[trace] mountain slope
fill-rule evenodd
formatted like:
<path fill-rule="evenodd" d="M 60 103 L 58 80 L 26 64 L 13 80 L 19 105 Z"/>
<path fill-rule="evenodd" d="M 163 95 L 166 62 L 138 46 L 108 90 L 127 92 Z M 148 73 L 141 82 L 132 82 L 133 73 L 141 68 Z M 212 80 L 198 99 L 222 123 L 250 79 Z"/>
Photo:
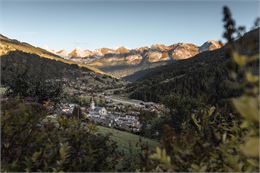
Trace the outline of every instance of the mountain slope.
<path fill-rule="evenodd" d="M 81 67 L 89 69 L 97 73 L 103 74 L 105 73 L 93 67 L 91 67 L 85 64 L 77 63 L 73 61 L 67 60 L 59 56 L 44 49 L 37 47 L 35 47 L 27 43 L 18 41 L 13 39 L 10 39 L 0 34 L 0 56 L 6 55 L 7 54 L 11 51 L 21 51 L 27 53 L 33 54 L 46 58 L 53 60 L 54 60 L 69 64 L 75 64 Z"/>
<path fill-rule="evenodd" d="M 138 81 L 132 84 L 128 85 L 127 90 L 131 98 L 144 100 L 145 101 L 153 101 L 157 102 L 161 101 L 171 94 L 188 95 L 192 97 L 202 97 L 210 103 L 220 99 L 229 98 L 229 97 L 238 95 L 240 90 L 237 85 L 231 82 L 228 78 L 228 66 L 231 62 L 231 60 L 227 55 L 227 46 L 222 47 L 222 48 L 211 51 L 202 52 L 189 59 L 176 61 L 161 67 L 154 69 L 145 75 Z M 257 29 L 247 33 L 235 42 L 240 45 L 241 54 L 254 54 L 259 53 L 259 29 Z"/>
<path fill-rule="evenodd" d="M 96 92 L 118 87 L 124 85 L 124 82 L 106 75 L 102 72 L 94 68 L 90 68 L 84 64 L 78 64 L 72 61 L 66 60 L 41 48 L 37 48 L 31 45 L 14 40 L 9 39 L 1 35 L 1 45 L 0 49 L 1 57 L 1 84 L 5 85 L 7 81 L 12 79 L 15 75 L 21 75 L 26 73 L 30 76 L 43 79 L 63 81 L 66 86 L 74 89 L 75 92 Z"/>
<path fill-rule="evenodd" d="M 90 92 L 96 92 L 103 91 L 107 89 L 116 88 L 125 84 L 119 80 L 109 76 L 97 73 L 85 68 L 80 67 L 74 64 L 70 64 L 64 63 L 60 61 L 56 61 L 33 54 L 30 54 L 19 51 L 12 51 L 7 54 L 1 56 L 1 84 L 5 85 L 6 81 L 11 80 L 14 75 L 18 74 L 22 74 L 26 73 L 30 76 L 33 76 L 38 78 L 42 78 L 50 80 L 52 79 L 62 81 L 64 82 L 65 86 L 72 88 L 77 92 L 83 92 L 81 91 Z"/>

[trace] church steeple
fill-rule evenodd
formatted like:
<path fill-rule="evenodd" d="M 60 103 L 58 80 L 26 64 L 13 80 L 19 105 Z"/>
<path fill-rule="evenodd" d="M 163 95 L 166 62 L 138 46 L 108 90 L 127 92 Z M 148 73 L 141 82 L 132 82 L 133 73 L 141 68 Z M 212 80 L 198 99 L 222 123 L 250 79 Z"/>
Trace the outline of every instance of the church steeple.
<path fill-rule="evenodd" d="M 94 110 L 95 108 L 95 103 L 93 98 L 93 96 L 91 100 L 91 104 L 90 107 L 91 105 L 91 110 Z"/>

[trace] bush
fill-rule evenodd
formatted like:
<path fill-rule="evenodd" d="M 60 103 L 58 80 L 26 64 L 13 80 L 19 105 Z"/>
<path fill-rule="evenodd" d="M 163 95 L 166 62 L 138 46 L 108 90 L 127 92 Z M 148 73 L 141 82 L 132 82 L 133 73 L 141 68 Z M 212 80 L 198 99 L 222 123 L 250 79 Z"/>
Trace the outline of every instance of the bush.
<path fill-rule="evenodd" d="M 163 101 L 166 106 L 167 107 L 168 107 L 170 111 L 169 114 L 164 117 L 165 121 L 163 122 L 174 127 L 175 132 L 177 133 L 181 133 L 182 130 L 187 130 L 183 128 L 187 128 L 188 127 L 183 127 L 184 125 L 184 123 L 188 123 L 191 119 L 191 114 L 195 112 L 201 108 L 206 106 L 197 99 L 195 99 L 191 97 L 187 96 L 183 96 L 176 94 L 171 94 L 170 96 L 166 97 Z"/>
<path fill-rule="evenodd" d="M 12 73 L 12 77 L 5 81 L 4 85 L 8 88 L 7 93 L 10 96 L 18 96 L 18 95 L 22 97 L 30 97 L 34 98 L 37 102 L 42 103 L 45 101 L 49 101 L 58 102 L 62 93 L 62 83 L 54 79 L 50 80 L 46 80 L 43 76 L 37 76 L 29 75 L 26 70 L 25 72 L 16 74 L 17 73 Z"/>
<path fill-rule="evenodd" d="M 79 172 L 88 171 L 109 171 L 114 170 L 118 157 L 116 150 L 116 144 L 110 140 L 108 136 L 96 135 L 91 126 L 83 127 L 77 119 L 58 118 L 57 124 L 46 120 L 46 109 L 42 106 L 36 103 L 25 103 L 20 100 L 15 99 L 2 102 L 1 123 L 2 140 L 1 147 L 1 171 L 10 171 L 15 172 L 30 171 L 44 171 L 42 172 L 61 171 Z"/>

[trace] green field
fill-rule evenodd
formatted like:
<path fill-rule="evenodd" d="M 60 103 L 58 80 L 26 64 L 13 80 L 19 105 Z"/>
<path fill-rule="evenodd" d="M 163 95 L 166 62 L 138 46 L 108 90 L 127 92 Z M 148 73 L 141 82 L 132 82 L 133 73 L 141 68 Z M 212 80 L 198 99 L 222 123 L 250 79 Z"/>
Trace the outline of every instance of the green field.
<path fill-rule="evenodd" d="M 119 149 L 121 149 L 125 151 L 127 151 L 132 145 L 133 149 L 137 150 L 136 144 L 139 143 L 140 143 L 140 138 L 142 143 L 147 143 L 149 147 L 154 148 L 159 145 L 159 142 L 154 140 L 143 137 L 127 132 L 115 129 L 105 127 L 101 126 L 97 126 L 98 130 L 98 133 L 106 135 L 106 134 L 110 134 L 111 135 L 111 139 L 117 142 Z"/>
<path fill-rule="evenodd" d="M 97 133 L 99 134 L 106 135 L 110 135 L 110 138 L 117 143 L 118 147 L 119 150 L 125 152 L 125 153 L 129 152 L 129 149 L 132 149 L 133 152 L 137 153 L 138 148 L 140 151 L 140 145 L 136 145 L 136 144 L 141 144 L 139 143 L 146 144 L 150 147 L 148 148 L 155 149 L 159 144 L 159 142 L 158 141 L 147 138 L 128 132 L 115 129 L 111 128 L 109 128 L 97 125 Z M 44 121 L 48 121 L 47 120 L 53 123 L 58 123 L 56 118 L 51 117 L 47 117 Z"/>

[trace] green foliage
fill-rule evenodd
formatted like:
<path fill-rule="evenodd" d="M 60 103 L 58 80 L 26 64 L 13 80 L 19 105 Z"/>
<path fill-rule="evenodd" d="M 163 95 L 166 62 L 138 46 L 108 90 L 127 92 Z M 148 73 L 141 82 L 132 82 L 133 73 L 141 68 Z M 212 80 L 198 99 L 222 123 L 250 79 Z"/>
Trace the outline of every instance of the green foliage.
<path fill-rule="evenodd" d="M 98 106 L 105 106 L 105 100 L 106 99 L 102 98 L 98 97 L 100 98 L 94 98 L 95 102 Z"/>
<path fill-rule="evenodd" d="M 191 171 L 225 171 L 223 172 L 232 171 L 241 171 L 250 170 L 246 159 L 240 152 L 239 146 L 241 142 L 241 135 L 243 135 L 243 131 L 239 127 L 239 119 L 235 117 L 230 117 L 222 114 L 213 107 L 211 108 L 202 110 L 193 114 L 192 115 L 192 120 L 187 122 L 182 126 L 182 130 L 180 134 L 175 133 L 169 125 L 165 130 L 162 140 L 163 149 L 165 149 L 166 153 L 160 155 L 164 155 L 164 159 L 157 157 L 151 157 L 150 159 L 159 161 L 160 165 L 156 164 L 150 171 L 168 170 L 173 171 L 180 171 L 184 172 Z M 167 154 L 171 161 L 170 164 L 165 162 L 165 158 Z M 154 165 L 151 161 L 150 164 Z"/>
<path fill-rule="evenodd" d="M 142 161 L 144 160 L 141 155 L 142 155 L 143 151 L 142 149 L 144 146 L 150 150 L 153 151 L 158 144 L 159 144 L 158 141 L 143 137 L 127 132 L 114 129 L 100 126 L 97 126 L 97 133 L 99 133 L 105 135 L 109 135 L 111 139 L 117 143 L 117 150 L 120 154 L 121 158 L 115 170 L 117 171 L 130 172 L 134 172 L 142 169 L 143 165 Z"/>
<path fill-rule="evenodd" d="M 233 55 L 234 62 L 235 60 L 244 73 L 244 78 L 245 80 L 243 82 L 247 87 L 243 95 L 237 98 L 233 98 L 233 103 L 236 109 L 244 119 L 242 124 L 241 126 L 242 128 L 247 130 L 247 134 L 246 134 L 244 142 L 240 147 L 242 152 L 250 159 L 250 163 L 254 162 L 253 163 L 254 167 L 259 160 L 259 139 L 260 141 L 259 134 L 259 76 L 253 74 L 254 69 L 247 65 L 253 61 L 257 62 L 259 55 L 250 57 L 242 56 L 235 53 Z M 252 160 L 253 157 L 256 160 Z"/>
<path fill-rule="evenodd" d="M 232 42 L 234 40 L 233 35 L 236 31 L 235 25 L 235 21 L 232 18 L 231 12 L 230 11 L 228 7 L 226 6 L 224 6 L 223 9 L 224 18 L 223 19 L 225 30 L 225 31 L 223 35 L 223 37 L 227 39 L 229 41 L 227 42 Z"/>
<path fill-rule="evenodd" d="M 148 143 L 149 146 L 147 147 L 154 148 L 158 145 L 158 141 L 147 138 L 134 134 L 124 131 L 122 131 L 115 129 L 99 126 L 97 126 L 97 132 L 104 135 L 110 135 L 110 138 L 116 142 L 117 142 L 119 151 L 120 150 L 124 150 L 126 152 L 128 151 L 129 145 L 132 147 L 133 152 L 136 152 L 138 149 L 138 147 L 134 146 L 138 143 L 140 143 L 140 138 L 143 143 Z"/>
<path fill-rule="evenodd" d="M 203 104 L 197 99 L 192 98 L 188 96 L 181 96 L 176 94 L 172 94 L 170 95 L 164 99 L 164 103 L 170 110 L 169 116 L 170 120 L 170 121 L 164 123 L 166 123 L 174 127 L 176 133 L 180 133 L 183 129 L 183 126 L 185 122 L 189 122 L 191 120 L 191 116 L 193 112 L 195 112 L 199 108 L 203 107 Z"/>
<path fill-rule="evenodd" d="M 2 140 L 1 147 L 1 171 L 28 171 L 30 172 L 35 171 L 54 172 L 63 171 L 77 172 L 84 171 L 109 171 L 114 170 L 118 159 L 118 155 L 115 149 L 117 148 L 115 143 L 110 140 L 108 136 L 98 135 L 87 126 L 79 126 L 80 122 L 76 119 L 67 119 L 62 117 L 58 119 L 58 124 L 54 124 L 43 120 L 46 116 L 46 111 L 44 107 L 38 104 L 30 103 L 24 103 L 20 100 L 9 100 L 2 102 L 1 123 Z"/>
<path fill-rule="evenodd" d="M 156 149 L 156 152 L 150 156 L 150 159 L 154 160 L 158 160 L 160 163 L 157 168 L 160 167 L 158 168 L 162 168 L 162 170 L 165 170 L 170 171 L 170 169 L 169 169 L 171 166 L 171 160 L 170 156 L 167 155 L 165 149 L 160 149 L 158 146 Z"/>
<path fill-rule="evenodd" d="M 141 111 L 140 112 L 139 119 L 141 124 L 142 124 L 140 132 L 140 135 L 145 136 L 151 138 L 157 138 L 160 136 L 156 136 L 156 133 L 159 133 L 161 131 L 159 127 L 158 127 L 160 123 L 161 118 L 159 118 L 157 113 L 149 111 L 143 110 Z"/>
<path fill-rule="evenodd" d="M 90 96 L 74 96 L 68 95 L 67 98 L 67 100 L 70 100 L 70 102 L 75 103 L 81 106 L 85 106 L 88 107 L 90 106 L 91 98 Z"/>
<path fill-rule="evenodd" d="M 80 119 L 82 118 L 82 112 L 80 106 L 75 106 L 72 112 L 72 116 L 75 118 Z"/>
<path fill-rule="evenodd" d="M 259 163 L 259 78 L 252 73 L 255 67 L 247 64 L 255 62 L 256 63 L 259 61 L 254 57 L 244 56 L 234 53 L 233 59 L 239 66 L 237 73 L 241 73 L 237 77 L 244 89 L 242 96 L 231 99 L 233 104 L 234 104 L 235 110 L 225 109 L 222 107 L 194 106 L 190 106 L 197 111 L 188 110 L 189 106 L 186 102 L 181 103 L 180 98 L 177 99 L 184 107 L 176 107 L 177 110 L 185 110 L 186 105 L 188 111 L 186 114 L 192 118 L 184 118 L 181 127 L 180 133 L 176 134 L 172 129 L 177 125 L 176 121 L 172 121 L 172 127 L 167 125 L 162 139 L 163 149 L 152 154 L 150 158 L 150 171 L 214 171 L 228 172 L 232 171 L 239 172 L 249 171 L 247 172 L 257 171 L 259 168 L 258 161 Z M 160 162 L 158 163 L 151 162 L 154 160 Z M 175 115 L 175 112 L 171 111 L 171 114 Z M 241 117 L 235 112 L 237 111 L 242 117 Z M 231 107 L 231 105 L 229 104 L 225 106 Z M 185 111 L 181 113 L 185 115 Z M 169 157 L 171 159 L 165 159 Z"/>
<path fill-rule="evenodd" d="M 162 148 L 151 154 L 147 162 L 146 171 L 177 171 L 187 172 L 191 171 L 196 172 L 257 172 L 259 169 L 259 79 L 257 70 L 259 69 L 259 54 L 255 55 L 253 49 L 241 49 L 241 45 L 229 47 L 233 49 L 227 49 L 228 55 L 232 55 L 226 67 L 232 67 L 227 69 L 231 77 L 229 80 L 230 83 L 236 83 L 240 91 L 233 95 L 231 94 L 225 98 L 224 95 L 220 95 L 220 99 L 230 99 L 223 102 L 208 102 L 207 104 L 202 100 L 195 98 L 195 102 L 203 103 L 204 104 L 193 105 L 191 99 L 182 99 L 183 94 L 176 93 L 174 99 L 164 99 L 169 102 L 168 107 L 171 110 L 168 116 L 173 117 L 179 114 L 184 115 L 181 123 L 172 119 L 167 119 L 167 126 L 164 126 L 164 134 L 161 140 Z M 224 9 L 224 18 L 226 30 L 224 36 L 230 42 L 234 40 L 233 33 L 237 32 L 229 10 L 226 6 Z M 174 126 L 180 126 L 179 131 L 177 134 Z M 240 53 L 246 51 L 248 55 L 243 55 Z M 233 90 L 227 90 L 227 94 Z M 236 52 L 234 48 L 239 48 Z M 180 101 L 180 107 L 178 104 Z"/>
<path fill-rule="evenodd" d="M 42 76 L 38 76 L 30 75 L 29 74 L 27 70 L 26 70 L 22 72 L 12 73 L 12 76 L 5 81 L 5 85 L 7 88 L 7 95 L 16 96 L 27 97 L 31 97 L 37 101 L 37 102 L 42 103 L 45 101 L 49 101 L 58 102 L 60 99 L 63 89 L 62 91 L 62 86 L 61 82 L 58 82 L 54 80 L 48 80 Z"/>
<path fill-rule="evenodd" d="M 88 97 L 84 96 L 86 97 L 82 96 L 80 98 L 80 105 L 83 106 L 89 106 L 91 101 L 91 97 Z"/>

